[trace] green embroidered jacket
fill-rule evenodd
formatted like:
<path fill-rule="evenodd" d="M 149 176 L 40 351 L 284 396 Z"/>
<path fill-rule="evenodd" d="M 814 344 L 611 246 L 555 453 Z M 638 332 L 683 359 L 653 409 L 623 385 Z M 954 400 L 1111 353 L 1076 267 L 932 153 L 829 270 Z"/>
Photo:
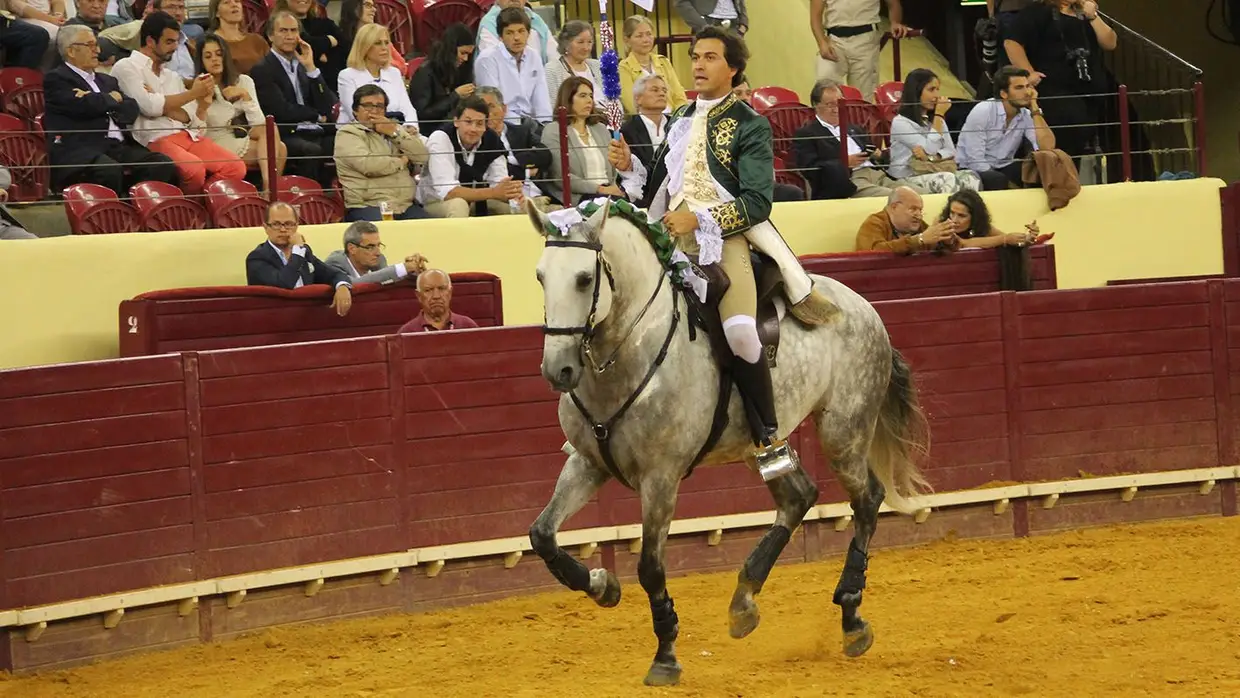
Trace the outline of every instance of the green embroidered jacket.
<path fill-rule="evenodd" d="M 708 211 L 722 230 L 723 237 L 744 232 L 755 225 L 768 220 L 771 211 L 774 185 L 774 162 L 772 129 L 766 118 L 757 114 L 749 105 L 730 94 L 708 113 L 708 137 L 707 159 L 711 175 L 734 197 L 733 201 L 714 206 Z M 638 206 L 648 208 L 668 175 L 667 167 L 668 144 L 666 138 L 655 153 L 652 170 L 647 177 L 644 195 Z M 691 102 L 676 110 L 667 122 L 667 134 L 679 119 L 692 119 L 697 102 Z"/>

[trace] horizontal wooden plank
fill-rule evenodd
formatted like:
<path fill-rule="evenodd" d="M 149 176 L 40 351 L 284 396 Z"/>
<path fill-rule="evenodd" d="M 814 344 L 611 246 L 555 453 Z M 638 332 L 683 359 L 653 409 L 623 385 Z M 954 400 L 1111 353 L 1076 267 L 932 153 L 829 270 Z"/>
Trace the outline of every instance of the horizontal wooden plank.
<path fill-rule="evenodd" d="M 304 453 L 291 457 L 280 455 L 271 457 L 209 464 L 204 467 L 204 488 L 207 493 L 221 492 L 355 475 L 386 472 L 393 467 L 389 462 L 391 450 L 388 444 L 342 448 Z"/>
<path fill-rule="evenodd" d="M 496 405 L 520 405 L 530 402 L 540 402 L 548 400 L 558 400 L 561 396 L 552 390 L 546 380 L 540 375 L 528 375 L 490 380 L 488 389 L 482 390 L 475 381 L 453 381 L 415 385 L 405 387 L 405 405 L 408 412 L 422 412 Z"/>
<path fill-rule="evenodd" d="M 406 480 L 407 492 L 416 494 L 458 490 L 471 490 L 484 487 L 556 480 L 566 461 L 566 456 L 561 451 L 547 453 L 481 460 L 469 460 L 410 468 Z"/>
<path fill-rule="evenodd" d="M 407 547 L 399 538 L 395 527 L 338 532 L 325 535 L 278 541 L 241 547 L 214 550 L 207 553 L 206 576 L 224 576 L 284 567 L 298 566 L 358 557 L 396 552 Z"/>
<path fill-rule="evenodd" d="M 210 521 L 305 509 L 358 502 L 374 502 L 396 497 L 396 482 L 393 474 L 384 472 L 302 482 L 208 494 L 205 498 L 205 517 Z"/>
<path fill-rule="evenodd" d="M 490 381 L 503 378 L 539 376 L 542 357 L 542 348 L 535 349 L 503 351 L 487 354 L 479 353 L 428 358 L 406 359 L 403 364 L 404 385 L 434 385 L 445 379 L 450 379 L 455 382 L 472 381 Z"/>
<path fill-rule="evenodd" d="M 352 332 L 355 337 L 357 328 L 377 327 L 392 333 L 419 312 L 415 304 L 407 302 L 369 302 L 364 295 L 355 299 L 348 316 L 341 318 L 329 309 L 328 303 L 318 302 L 297 307 L 224 309 L 220 307 L 210 310 L 191 310 L 188 306 L 180 312 L 167 312 L 162 306 L 158 315 L 158 332 L 161 340 L 190 340 L 246 334 L 260 329 L 264 332 L 283 334 L 300 331 L 333 331 Z M 455 312 L 464 312 L 453 303 Z"/>
<path fill-rule="evenodd" d="M 182 381 L 175 382 L 56 393 L 45 395 L 0 399 L 0 429 L 14 427 L 62 423 L 128 415 L 179 410 L 184 409 L 185 386 Z"/>
<path fill-rule="evenodd" d="M 920 399 L 923 410 L 930 418 L 946 419 L 982 415 L 1006 414 L 1007 408 L 1007 392 L 1001 389 L 945 394 L 923 394 Z"/>
<path fill-rule="evenodd" d="M 456 434 L 460 435 L 502 432 L 514 430 L 558 426 L 558 400 L 529 403 L 516 407 L 507 405 L 491 407 L 467 408 L 429 412 L 420 412 L 407 415 L 405 427 L 407 438 L 432 438 Z"/>
<path fill-rule="evenodd" d="M 255 401 L 242 404 L 205 408 L 201 413 L 203 436 L 248 432 L 298 426 L 384 417 L 390 416 L 390 397 L 386 391 L 372 390 L 362 392 L 292 398 L 276 401 Z"/>
<path fill-rule="evenodd" d="M 978 370 L 971 368 L 938 371 L 918 372 L 913 373 L 916 385 L 923 395 L 946 395 L 956 393 L 968 393 L 1005 388 L 1005 377 L 1002 371 L 994 370 Z"/>
<path fill-rule="evenodd" d="M 496 512 L 543 508 L 551 497 L 555 483 L 554 479 L 541 482 L 529 482 L 470 489 L 411 494 L 408 501 L 411 520 L 416 521 L 432 520 L 445 517 L 461 517 Z"/>
<path fill-rule="evenodd" d="M 988 342 L 1002 342 L 1002 329 L 999 317 L 992 318 L 970 318 L 955 320 L 948 322 L 913 322 L 888 326 L 888 330 L 892 343 L 903 351 L 907 348 L 953 344 L 961 345 Z"/>
<path fill-rule="evenodd" d="M 365 530 L 397 525 L 399 507 L 396 498 L 332 504 L 328 506 L 305 507 L 207 522 L 207 545 L 214 550 L 352 531 Z"/>
<path fill-rule="evenodd" d="M 425 547 L 506 537 L 525 536 L 542 509 L 541 505 L 525 509 L 415 521 L 409 524 L 409 547 Z M 565 530 L 572 528 L 586 528 L 597 525 L 596 507 L 589 505 L 565 523 Z"/>
<path fill-rule="evenodd" d="M 484 460 L 526 455 L 558 453 L 565 440 L 562 430 L 558 427 L 535 429 L 497 434 L 459 436 L 412 440 L 407 444 L 408 465 L 416 466 L 461 462 L 467 460 Z"/>
<path fill-rule="evenodd" d="M 65 541 L 58 543 L 6 550 L 6 560 L 11 578 L 32 577 L 60 573 L 92 574 L 91 570 L 110 565 L 122 560 L 139 560 L 194 553 L 193 527 L 189 523 L 175 526 L 140 530 L 105 536 Z"/>
<path fill-rule="evenodd" d="M 1017 370 L 1021 387 L 1077 385 L 1100 381 L 1126 380 L 1156 377 L 1188 376 L 1213 373 L 1211 351 L 1174 351 L 1169 353 L 1042 362 L 1035 364 L 1019 364 Z"/>
<path fill-rule="evenodd" d="M 915 371 L 927 371 L 973 367 L 978 368 L 992 366 L 1001 371 L 1004 361 L 1003 345 L 1001 341 L 960 343 L 923 346 L 906 346 L 901 349 L 901 353 Z"/>
<path fill-rule="evenodd" d="M 0 461 L 0 487 L 8 488 L 119 475 L 177 468 L 188 465 L 188 446 L 185 439 L 165 441 L 153 441 L 92 450 L 85 454 L 74 452 L 35 455 Z"/>
<path fill-rule="evenodd" d="M 1026 435 L 1050 434 L 1122 427 L 1146 426 L 1215 420 L 1215 401 L 1212 397 L 1081 407 L 1026 411 L 1021 414 L 1022 432 Z"/>
<path fill-rule="evenodd" d="M 477 354 L 537 352 L 541 353 L 543 345 L 543 336 L 538 326 L 506 326 L 482 333 L 464 332 L 438 334 L 434 333 L 414 333 L 400 336 L 403 355 L 407 360 L 464 356 Z M 413 381 L 419 383 L 428 381 Z"/>
<path fill-rule="evenodd" d="M 953 321 L 976 318 L 997 317 L 1001 314 L 999 292 L 981 295 L 948 297 L 940 298 L 922 298 L 880 302 L 873 304 L 886 325 L 891 326 L 909 323 L 919 323 Z"/>
<path fill-rule="evenodd" d="M 83 362 L 16 369 L 0 371 L 0 399 L 46 395 L 67 392 L 79 392 L 107 388 L 183 381 L 182 359 L 178 356 L 155 356 L 103 361 Z"/>
<path fill-rule="evenodd" d="M 981 439 L 1006 438 L 1008 430 L 1008 415 L 1001 413 L 986 415 L 979 415 L 946 419 L 931 419 L 930 423 L 933 442 L 940 444 Z"/>
<path fill-rule="evenodd" d="M 1189 328 L 1185 329 L 1158 329 L 1097 335 L 1062 337 L 1052 339 L 1022 340 L 1020 344 L 1020 362 L 1027 363 L 1122 356 L 1145 355 L 1206 350 L 1210 348 L 1210 328 Z"/>
<path fill-rule="evenodd" d="M 1004 437 L 983 437 L 973 440 L 949 442 L 936 442 L 932 434 L 928 461 L 922 465 L 927 470 L 943 467 L 956 467 L 1007 462 L 1009 451 L 1009 440 Z"/>
<path fill-rule="evenodd" d="M 1010 471 L 1005 461 L 945 467 L 938 467 L 927 469 L 926 476 L 934 492 L 943 492 L 974 489 L 991 483 L 1011 480 Z"/>
<path fill-rule="evenodd" d="M 1026 460 L 1027 479 L 1031 481 L 1047 481 L 1080 477 L 1155 472 L 1219 466 L 1218 454 L 1216 445 L 1200 445 L 1133 449 L 1045 458 L 1031 457 Z"/>
<path fill-rule="evenodd" d="M 165 352 L 199 352 L 264 347 L 279 345 L 299 345 L 362 338 L 380 338 L 394 333 L 399 326 L 385 325 L 357 326 L 335 329 L 311 329 L 283 332 L 265 332 L 262 325 L 251 328 L 252 332 L 211 337 L 184 339 L 161 338 L 158 343 L 158 350 Z"/>
<path fill-rule="evenodd" d="M 1167 329 L 1197 327 L 1208 327 L 1210 322 L 1208 304 L 1204 302 L 1190 304 L 1129 308 L 1019 316 L 1018 325 L 1020 339 L 1030 339 L 1118 333 L 1148 330 L 1152 328 Z"/>
<path fill-rule="evenodd" d="M 1029 292 L 1017 294 L 1017 306 L 1020 316 L 1047 313 L 1069 313 L 1117 308 L 1150 307 L 1162 305 L 1176 305 L 1188 303 L 1205 302 L 1207 297 L 1207 283 L 1201 281 L 1131 286 Z"/>
<path fill-rule="evenodd" d="M 1214 376 L 1209 374 L 1186 375 L 1077 383 L 1024 388 L 1020 389 L 1020 403 L 1023 410 L 1028 411 L 1061 408 L 1137 403 L 1205 397 L 1214 395 Z"/>
<path fill-rule="evenodd" d="M 9 602 L 17 606 L 40 605 L 162 585 L 194 581 L 193 555 L 183 554 L 150 559 L 127 560 L 93 570 L 88 574 L 56 574 L 8 580 Z"/>
<path fill-rule="evenodd" d="M 201 401 L 203 408 L 237 404 L 247 404 L 256 400 L 289 400 L 302 397 L 343 394 L 379 390 L 385 390 L 388 386 L 388 367 L 386 363 L 372 363 L 363 365 L 331 366 L 284 372 L 277 375 L 266 375 L 262 374 L 200 380 Z"/>
<path fill-rule="evenodd" d="M 1091 454 L 1101 454 L 1126 450 L 1165 448 L 1217 444 L 1217 424 L 1211 421 L 1160 424 L 1140 427 L 1125 427 L 1042 435 L 1022 436 L 1022 448 L 1030 457 L 1046 457 Z"/>
<path fill-rule="evenodd" d="M 304 344 L 204 352 L 199 355 L 199 373 L 201 379 L 260 374 L 276 381 L 285 379 L 288 373 L 306 369 L 322 369 L 327 367 L 382 363 L 387 361 L 386 340 L 382 338 L 367 337 L 358 339 L 340 340 Z"/>
<path fill-rule="evenodd" d="M 362 420 L 290 427 L 258 432 L 209 436 L 203 438 L 203 453 L 204 463 L 217 463 L 230 461 L 263 458 L 280 455 L 294 456 L 300 454 L 339 448 L 369 446 L 391 443 L 392 420 L 386 417 Z"/>
<path fill-rule="evenodd" d="M 189 497 L 172 498 L 42 515 L 12 520 L 5 523 L 6 550 L 109 535 L 192 523 L 193 508 Z"/>
<path fill-rule="evenodd" d="M 190 495 L 190 475 L 187 467 L 177 469 L 152 471 L 101 478 L 4 489 L 0 494 L 0 511 L 6 520 L 52 513 L 60 513 L 151 500 Z"/>
<path fill-rule="evenodd" d="M 185 437 L 187 428 L 184 411 L 167 412 L 96 419 L 77 422 L 20 427 L 0 430 L 0 459 L 15 458 L 40 454 L 87 450 L 152 441 L 163 441 Z"/>
<path fill-rule="evenodd" d="M 772 509 L 771 496 L 766 487 L 759 485 L 752 485 L 747 487 L 697 492 L 683 492 L 677 499 L 675 517 L 680 519 L 733 514 L 768 510 Z M 631 518 L 636 512 L 632 511 L 627 519 L 619 519 L 618 523 L 640 523 L 640 518 Z"/>

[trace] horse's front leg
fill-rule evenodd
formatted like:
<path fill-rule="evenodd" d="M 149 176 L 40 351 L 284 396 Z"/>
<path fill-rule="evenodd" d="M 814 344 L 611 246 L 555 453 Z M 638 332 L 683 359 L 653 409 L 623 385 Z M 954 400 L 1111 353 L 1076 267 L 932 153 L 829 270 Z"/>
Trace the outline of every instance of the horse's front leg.
<path fill-rule="evenodd" d="M 662 478 L 655 476 L 642 481 L 638 488 L 642 504 L 643 520 L 642 546 L 638 567 L 639 581 L 648 595 L 655 634 L 658 641 L 656 655 L 645 679 L 645 685 L 656 686 L 676 685 L 681 677 L 681 667 L 675 656 L 675 643 L 678 636 L 678 619 L 672 599 L 666 588 L 666 574 L 664 560 L 664 549 L 674 511 L 679 482 L 678 478 Z"/>
<path fill-rule="evenodd" d="M 622 589 L 614 573 L 601 568 L 590 570 L 570 553 L 559 547 L 556 536 L 563 523 L 584 506 L 611 476 L 601 468 L 597 467 L 581 454 L 575 452 L 570 455 L 563 468 L 550 501 L 531 527 L 529 533 L 532 548 L 542 558 L 552 575 L 570 590 L 585 592 L 602 607 L 613 607 L 619 603 Z"/>

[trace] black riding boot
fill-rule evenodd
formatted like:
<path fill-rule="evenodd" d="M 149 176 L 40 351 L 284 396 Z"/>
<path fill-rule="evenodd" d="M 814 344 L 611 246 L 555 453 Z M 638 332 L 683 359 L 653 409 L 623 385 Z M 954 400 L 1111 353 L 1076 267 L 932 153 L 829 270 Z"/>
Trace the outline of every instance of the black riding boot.
<path fill-rule="evenodd" d="M 732 365 L 732 372 L 742 397 L 754 444 L 760 447 L 769 447 L 775 440 L 778 427 L 770 369 L 765 356 L 761 357 L 758 362 L 751 364 L 734 355 Z"/>

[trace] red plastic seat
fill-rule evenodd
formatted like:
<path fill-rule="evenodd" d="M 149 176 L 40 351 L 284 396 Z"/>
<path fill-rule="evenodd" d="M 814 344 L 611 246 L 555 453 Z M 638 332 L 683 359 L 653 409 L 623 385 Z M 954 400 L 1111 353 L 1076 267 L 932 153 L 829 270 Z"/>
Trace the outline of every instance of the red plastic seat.
<path fill-rule="evenodd" d="M 30 124 L 11 114 L 0 114 L 0 164 L 9 169 L 13 182 L 9 192 L 9 200 L 15 202 L 29 202 L 43 200 L 48 194 L 50 175 L 46 150 L 46 138 Z"/>
<path fill-rule="evenodd" d="M 889 123 L 883 120 L 879 109 L 876 105 L 864 101 L 844 100 L 841 104 L 842 118 L 847 124 L 850 130 L 854 128 L 861 129 L 874 145 L 878 146 L 890 133 Z"/>
<path fill-rule="evenodd" d="M 147 181 L 137 183 L 130 188 L 129 193 L 131 200 L 139 215 L 140 222 L 144 229 L 152 232 L 203 229 L 207 227 L 209 220 L 208 214 L 201 204 L 186 198 L 180 188 L 164 182 Z"/>
<path fill-rule="evenodd" d="M 451 24 L 458 23 L 464 24 L 472 34 L 477 34 L 478 26 L 483 14 L 482 8 L 471 0 L 439 0 L 424 9 L 418 18 L 418 29 L 420 46 L 428 48 L 441 36 Z M 380 0 L 380 2 L 391 2 L 395 0 Z M 377 15 L 376 20 L 382 22 Z"/>
<path fill-rule="evenodd" d="M 63 193 L 67 216 L 72 234 L 103 234 L 129 232 L 139 231 L 139 221 L 137 212 L 125 203 L 118 200 L 116 193 L 104 186 L 95 184 L 75 184 L 66 188 Z"/>
<path fill-rule="evenodd" d="M 891 81 L 880 85 L 877 89 L 875 101 L 879 108 L 881 118 L 889 124 L 895 118 L 902 101 L 903 82 Z"/>
<path fill-rule="evenodd" d="M 780 183 L 792 185 L 802 190 L 805 194 L 807 201 L 811 196 L 810 189 L 807 181 L 800 172 L 790 171 L 784 159 L 776 157 L 774 161 L 775 177 L 775 181 Z"/>
<path fill-rule="evenodd" d="M 264 0 L 242 0 L 243 16 L 242 26 L 244 31 L 257 34 L 264 37 L 268 36 L 265 28 L 271 9 Z"/>
<path fill-rule="evenodd" d="M 260 227 L 264 222 L 268 203 L 259 195 L 255 186 L 243 180 L 217 180 L 206 186 L 207 208 L 212 220 L 217 227 L 227 228 L 244 227 Z"/>
<path fill-rule="evenodd" d="M 754 89 L 751 96 L 751 105 L 760 113 L 764 113 L 768 109 L 778 105 L 785 104 L 796 105 L 800 104 L 800 99 L 796 92 L 787 88 L 775 86 L 767 86 Z"/>
<path fill-rule="evenodd" d="M 0 93 L 3 97 L 3 107 L 5 111 L 27 121 L 32 122 L 44 112 L 43 73 L 33 69 L 18 67 L 0 68 Z"/>
<path fill-rule="evenodd" d="M 421 65 L 425 62 L 427 56 L 418 56 L 408 61 L 406 66 L 405 79 L 408 80 L 412 80 L 413 76 Z"/>
<path fill-rule="evenodd" d="M 848 85 L 841 85 L 840 87 L 841 95 L 843 99 L 859 101 L 867 101 L 858 88 Z"/>
<path fill-rule="evenodd" d="M 401 56 L 408 56 L 415 48 L 414 20 L 408 4 L 403 0 L 376 0 L 375 17 L 375 22 L 386 27 L 389 32 L 391 42 Z"/>
<path fill-rule="evenodd" d="M 814 117 L 815 113 L 813 109 L 804 105 L 796 104 L 780 104 L 762 111 L 770 123 L 773 135 L 773 148 L 775 155 L 782 158 L 788 156 L 791 152 L 791 140 L 798 128 Z"/>
<path fill-rule="evenodd" d="M 314 180 L 303 176 L 287 175 L 278 178 L 279 200 L 293 205 L 298 214 L 300 223 L 308 225 L 318 224 L 337 223 L 343 220 L 345 209 L 343 202 L 332 192 L 326 191 Z"/>

